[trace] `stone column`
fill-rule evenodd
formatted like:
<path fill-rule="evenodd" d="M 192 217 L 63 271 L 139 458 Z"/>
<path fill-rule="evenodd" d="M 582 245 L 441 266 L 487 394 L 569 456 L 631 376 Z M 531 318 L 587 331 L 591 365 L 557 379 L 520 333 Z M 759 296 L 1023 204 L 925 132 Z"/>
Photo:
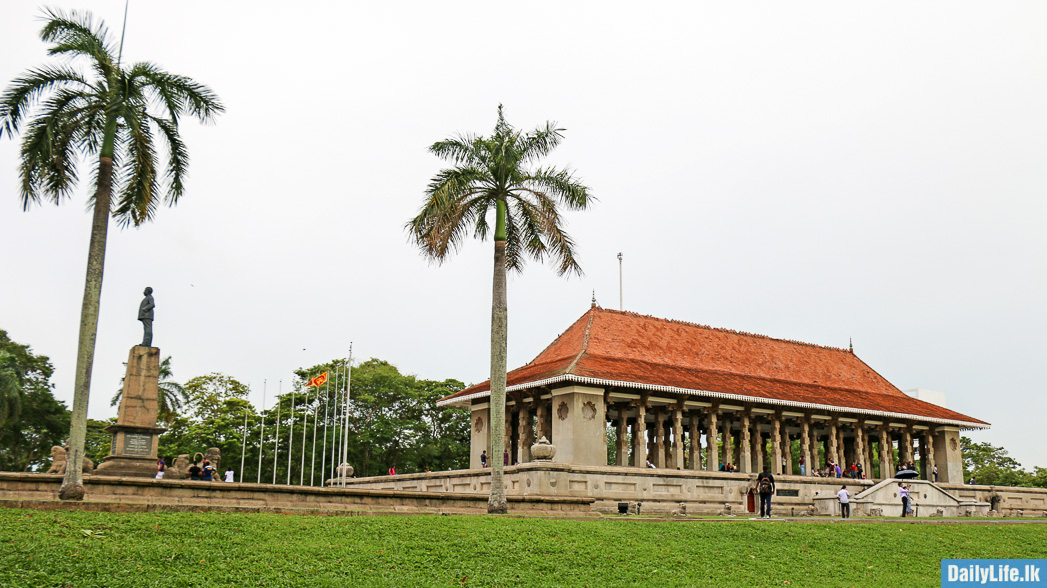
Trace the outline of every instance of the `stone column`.
<path fill-rule="evenodd" d="M 891 441 L 889 432 L 887 427 L 883 426 L 880 430 L 880 479 L 892 478 L 894 472 L 891 463 Z"/>
<path fill-rule="evenodd" d="M 647 455 L 646 428 L 646 400 L 644 399 L 637 403 L 637 416 L 634 436 L 636 441 L 635 462 L 636 467 L 642 468 L 646 467 Z"/>
<path fill-rule="evenodd" d="M 783 454 L 781 440 L 782 431 L 780 414 L 772 417 L 772 440 L 771 471 L 772 475 L 781 475 L 783 472 L 782 464 L 783 458 Z"/>
<path fill-rule="evenodd" d="M 900 458 L 903 462 L 910 463 L 914 462 L 913 447 L 913 437 L 910 429 L 907 428 L 903 430 L 900 442 L 902 444 L 900 448 Z"/>
<path fill-rule="evenodd" d="M 620 466 L 624 466 L 628 465 L 629 450 L 628 437 L 628 406 L 622 402 L 618 407 L 617 436 L 616 465 Z"/>
<path fill-rule="evenodd" d="M 168 429 L 156 426 L 159 406 L 159 398 L 160 349 L 155 347 L 135 346 L 130 349 L 116 423 L 107 426 L 105 430 L 112 434 L 110 452 L 95 471 L 95 475 L 106 476 L 155 477 L 158 452 L 158 436 Z M 82 454 L 71 450 L 69 456 Z"/>
<path fill-rule="evenodd" d="M 653 410 L 654 423 L 652 428 L 655 434 L 653 455 L 652 463 L 658 468 L 665 468 L 667 464 L 665 462 L 665 432 L 662 409 Z"/>
<path fill-rule="evenodd" d="M 812 475 L 811 432 L 809 418 L 806 416 L 801 419 L 801 449 L 804 462 L 804 468 L 802 474 L 808 476 Z"/>
<path fill-rule="evenodd" d="M 821 466 L 821 457 L 819 453 L 819 441 L 816 424 L 813 418 L 810 418 L 810 431 L 811 459 L 808 461 L 807 466 L 809 475 L 813 475 Z"/>
<path fill-rule="evenodd" d="M 755 419 L 753 419 L 752 427 L 753 429 L 751 437 L 752 444 L 752 468 L 754 473 L 758 473 L 764 471 L 764 463 L 765 441 L 760 430 L 759 422 Z"/>
<path fill-rule="evenodd" d="M 693 411 L 689 417 L 689 469 L 694 470 L 701 470 L 700 449 L 700 437 L 698 425 L 699 417 Z"/>
<path fill-rule="evenodd" d="M 675 440 L 672 422 L 672 411 L 670 410 L 665 413 L 665 419 L 663 423 L 663 432 L 664 444 L 663 448 L 664 458 L 663 462 L 665 468 L 673 468 L 673 457 L 672 457 Z"/>
<path fill-rule="evenodd" d="M 828 457 L 833 463 L 840 464 L 838 442 L 838 431 L 837 422 L 834 418 L 830 423 L 829 434 Z"/>
<path fill-rule="evenodd" d="M 750 424 L 750 417 L 747 412 L 743 412 L 741 416 L 741 426 L 739 444 L 739 471 L 745 473 L 752 473 L 751 450 L 752 452 Z"/>
<path fill-rule="evenodd" d="M 719 467 L 719 449 L 717 439 L 717 407 L 714 406 L 709 412 L 706 432 L 707 450 L 706 467 L 707 471 L 717 471 Z"/>
<path fill-rule="evenodd" d="M 684 440 L 683 417 L 683 411 L 682 406 L 676 406 L 672 412 L 673 438 L 672 467 L 681 471 L 684 466 Z"/>
<path fill-rule="evenodd" d="M 530 448 L 534 442 L 532 428 L 531 417 L 529 407 L 521 402 L 521 407 L 519 413 L 519 435 L 520 437 L 518 461 L 522 464 L 531 461 Z"/>
<path fill-rule="evenodd" d="M 552 443 L 552 439 L 547 431 L 547 403 L 537 399 L 535 400 L 536 422 L 536 433 L 539 439 L 544 436 Z"/>
<path fill-rule="evenodd" d="M 733 454 L 733 434 L 731 431 L 731 424 L 729 420 L 728 421 L 725 414 L 722 420 L 723 442 L 723 462 L 725 465 L 729 463 L 736 463 Z"/>
<path fill-rule="evenodd" d="M 933 428 L 924 433 L 923 437 L 926 450 L 926 457 L 924 458 L 925 466 L 925 479 L 934 482 L 934 477 L 933 473 L 935 464 L 933 437 Z"/>
<path fill-rule="evenodd" d="M 782 437 L 782 441 L 784 448 L 784 469 L 783 473 L 786 475 L 794 475 L 792 460 L 793 455 L 791 442 L 792 440 L 791 436 L 783 426 Z"/>
<path fill-rule="evenodd" d="M 855 444 L 856 462 L 860 463 L 866 469 L 868 465 L 865 461 L 865 447 L 864 422 L 857 422 L 854 429 L 855 435 Z"/>

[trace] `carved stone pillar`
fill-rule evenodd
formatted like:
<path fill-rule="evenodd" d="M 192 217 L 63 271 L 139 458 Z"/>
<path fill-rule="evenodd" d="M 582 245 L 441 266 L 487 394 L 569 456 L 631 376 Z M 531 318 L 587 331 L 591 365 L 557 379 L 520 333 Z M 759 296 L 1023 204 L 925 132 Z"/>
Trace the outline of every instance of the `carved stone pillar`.
<path fill-rule="evenodd" d="M 733 442 L 733 435 L 731 431 L 731 424 L 725 414 L 722 420 L 723 442 L 723 462 L 725 465 L 731 463 L 736 463 L 736 460 L 734 459 L 732 446 Z"/>
<path fill-rule="evenodd" d="M 886 479 L 892 477 L 894 472 L 891 463 L 891 456 L 892 452 L 891 447 L 892 444 L 890 434 L 887 427 L 883 426 L 880 430 L 880 479 Z"/>
<path fill-rule="evenodd" d="M 899 453 L 901 461 L 905 463 L 913 463 L 913 437 L 910 429 L 906 428 L 902 432 L 900 443 Z"/>
<path fill-rule="evenodd" d="M 636 450 L 634 451 L 635 459 L 635 466 L 643 468 L 646 467 L 647 457 L 646 424 L 646 400 L 644 399 L 637 403 L 637 416 L 634 435 L 636 443 Z"/>
<path fill-rule="evenodd" d="M 654 421 L 652 428 L 655 436 L 654 441 L 654 446 L 653 455 L 651 461 L 658 468 L 662 468 L 666 467 L 665 458 L 665 432 L 662 409 L 652 410 Z"/>
<path fill-rule="evenodd" d="M 616 465 L 620 466 L 624 466 L 628 465 L 629 450 L 628 435 L 628 406 L 624 403 L 619 403 L 618 408 L 616 457 Z"/>
<path fill-rule="evenodd" d="M 817 470 L 821 469 L 821 458 L 819 450 L 819 441 L 816 423 L 812 417 L 808 417 L 810 424 L 810 446 L 811 456 L 807 463 L 808 475 L 813 475 Z"/>
<path fill-rule="evenodd" d="M 861 464 L 865 468 L 868 464 L 864 462 L 865 449 L 864 422 L 857 422 L 854 428 L 855 436 L 855 444 L 856 462 Z"/>
<path fill-rule="evenodd" d="M 838 442 L 838 428 L 835 419 L 830 422 L 829 437 L 828 456 L 832 463 L 840 464 Z"/>
<path fill-rule="evenodd" d="M 706 467 L 707 471 L 717 471 L 719 467 L 719 450 L 717 438 L 718 433 L 717 428 L 717 408 L 714 406 L 709 412 L 706 432 L 707 446 L 707 452 Z"/>
<path fill-rule="evenodd" d="M 698 423 L 700 417 L 692 412 L 689 418 L 689 460 L 688 467 L 692 470 L 701 470 L 700 449 L 700 437 Z"/>
<path fill-rule="evenodd" d="M 771 470 L 772 475 L 780 475 L 784 472 L 782 466 L 783 456 L 781 437 L 782 431 L 780 414 L 772 416 L 772 430 L 771 434 L 772 440 Z"/>
<path fill-rule="evenodd" d="M 683 417 L 683 410 L 681 405 L 674 408 L 672 415 L 673 436 L 672 467 L 681 471 L 684 466 L 684 440 Z"/>
<path fill-rule="evenodd" d="M 752 424 L 752 430 L 751 438 L 752 446 L 752 466 L 754 474 L 764 471 L 765 463 L 764 465 L 765 442 L 760 428 L 760 424 L 758 420 L 754 418 Z"/>
<path fill-rule="evenodd" d="M 752 450 L 750 424 L 750 417 L 747 412 L 743 412 L 741 416 L 741 425 L 739 445 L 739 472 L 752 473 L 752 467 L 751 454 Z"/>
<path fill-rule="evenodd" d="M 801 474 L 809 476 L 813 475 L 811 448 L 811 430 L 808 417 L 804 416 L 801 420 L 801 450 L 804 462 Z"/>
<path fill-rule="evenodd" d="M 518 447 L 518 460 L 521 464 L 531 461 L 530 448 L 534 442 L 532 430 L 531 417 L 529 407 L 521 402 L 521 407 L 519 413 L 519 423 L 518 425 L 520 440 Z"/>
<path fill-rule="evenodd" d="M 784 468 L 783 473 L 786 475 L 794 475 L 793 464 L 792 439 L 787 430 L 783 426 L 782 436 L 783 452 Z"/>
<path fill-rule="evenodd" d="M 933 437 L 934 433 L 933 428 L 924 433 L 924 443 L 926 447 L 925 468 L 925 479 L 934 482 L 936 482 L 934 475 L 935 461 Z"/>

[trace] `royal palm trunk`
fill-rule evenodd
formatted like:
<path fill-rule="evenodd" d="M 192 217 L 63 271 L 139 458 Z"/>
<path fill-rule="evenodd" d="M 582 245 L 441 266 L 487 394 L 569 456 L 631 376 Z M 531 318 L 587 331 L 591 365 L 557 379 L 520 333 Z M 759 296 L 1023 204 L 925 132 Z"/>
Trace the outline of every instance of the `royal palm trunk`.
<path fill-rule="evenodd" d="M 82 478 L 82 467 L 85 448 L 86 423 L 98 321 L 112 188 L 113 162 L 112 158 L 116 124 L 115 117 L 107 127 L 100 160 L 86 275 L 84 295 L 82 306 L 70 433 L 68 444 L 68 463 L 59 495 L 61 500 L 82 500 L 84 493 Z"/>
<path fill-rule="evenodd" d="M 507 342 L 506 266 L 505 261 L 505 204 L 499 200 L 497 209 L 493 278 L 491 337 L 491 359 L 490 396 L 491 458 L 493 462 L 488 512 L 500 514 L 507 512 L 507 505 L 504 481 L 504 469 L 502 452 L 496 450 L 505 448 L 505 414 Z"/>

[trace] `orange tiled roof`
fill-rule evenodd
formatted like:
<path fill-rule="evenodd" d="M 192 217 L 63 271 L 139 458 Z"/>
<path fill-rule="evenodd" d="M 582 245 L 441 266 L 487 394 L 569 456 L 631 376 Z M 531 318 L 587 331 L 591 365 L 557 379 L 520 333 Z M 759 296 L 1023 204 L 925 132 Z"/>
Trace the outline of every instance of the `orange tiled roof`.
<path fill-rule="evenodd" d="M 890 413 L 981 428 L 989 423 L 907 396 L 848 350 L 821 346 L 611 310 L 593 306 L 531 362 L 507 374 L 507 385 L 522 388 L 554 378 L 582 381 L 588 379 L 641 388 L 662 387 L 698 392 L 702 395 L 761 403 L 849 409 L 859 412 Z M 441 400 L 441 404 L 489 395 L 489 382 L 482 382 Z"/>

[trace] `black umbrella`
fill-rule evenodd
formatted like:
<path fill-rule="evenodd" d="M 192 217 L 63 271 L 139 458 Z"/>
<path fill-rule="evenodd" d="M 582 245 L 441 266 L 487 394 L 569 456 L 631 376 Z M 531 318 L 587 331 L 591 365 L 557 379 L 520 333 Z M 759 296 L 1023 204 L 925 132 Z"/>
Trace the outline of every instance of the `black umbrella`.
<path fill-rule="evenodd" d="M 919 473 L 913 470 L 905 469 L 907 470 L 901 470 L 897 472 L 894 477 L 900 479 L 914 479 L 918 477 Z"/>

